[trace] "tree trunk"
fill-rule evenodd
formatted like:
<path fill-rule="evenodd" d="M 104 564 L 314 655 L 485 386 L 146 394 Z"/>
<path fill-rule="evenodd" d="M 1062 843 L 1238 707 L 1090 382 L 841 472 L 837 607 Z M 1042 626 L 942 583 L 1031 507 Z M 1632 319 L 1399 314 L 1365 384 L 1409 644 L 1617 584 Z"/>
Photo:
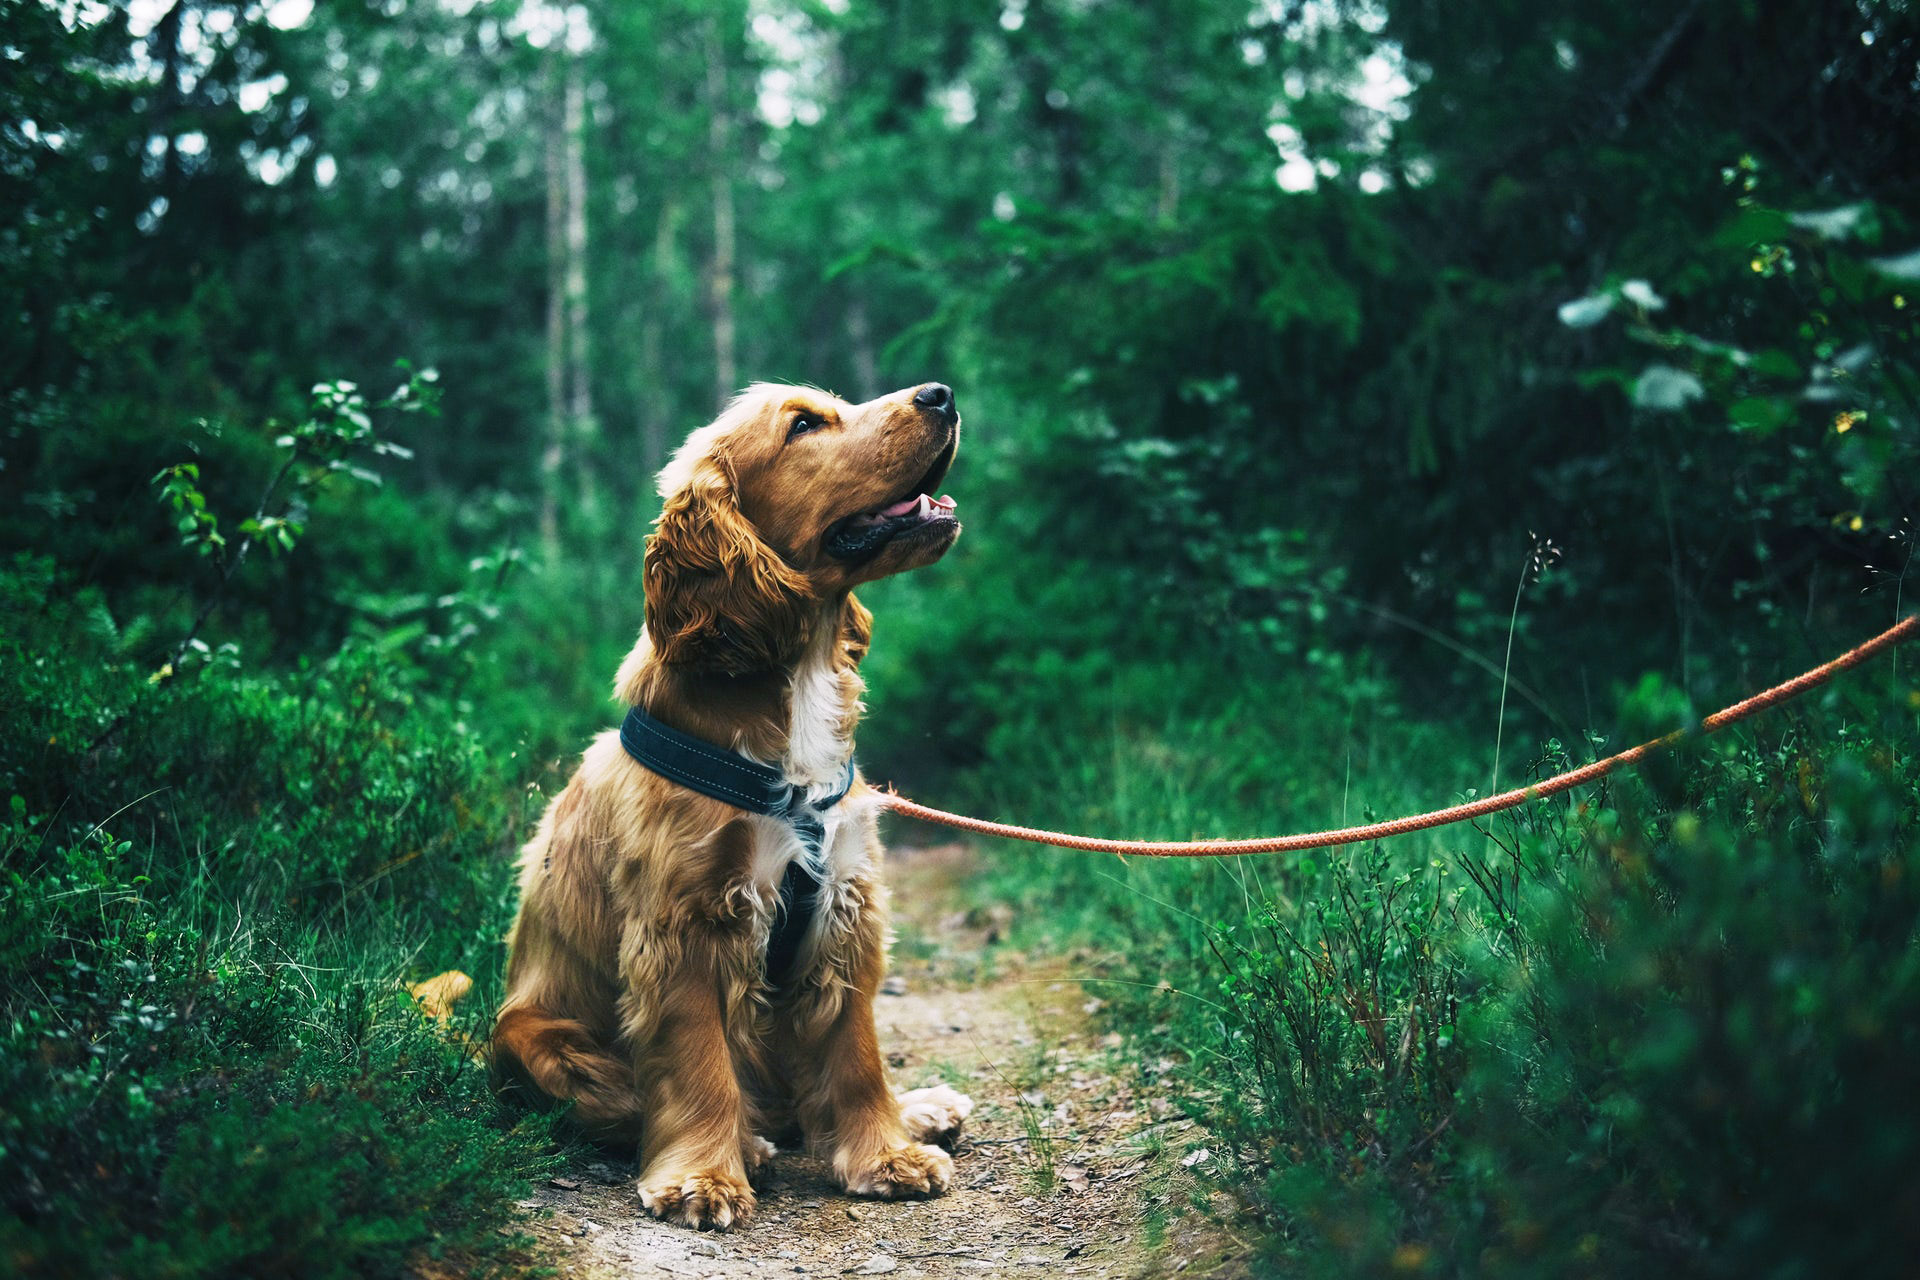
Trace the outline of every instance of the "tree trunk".
<path fill-rule="evenodd" d="M 544 151 L 546 186 L 546 246 L 547 260 L 546 371 L 547 417 L 545 445 L 540 461 L 541 497 L 539 528 L 542 546 L 549 563 L 557 558 L 559 546 L 559 490 L 567 443 L 566 348 L 566 224 L 567 200 L 563 110 L 550 97 Z M 556 49 L 553 57 L 563 57 L 565 52 Z"/>
<path fill-rule="evenodd" d="M 582 57 L 570 52 L 566 71 L 564 97 L 566 228 L 565 244 L 566 264 L 564 283 L 566 306 L 568 400 L 566 408 L 581 513 L 591 520 L 598 508 L 594 442 L 598 428 L 594 413 L 591 382 L 587 277 L 588 229 L 585 160 L 585 117 Z"/>
<path fill-rule="evenodd" d="M 664 464 L 667 454 L 671 398 L 664 351 L 664 319 L 669 306 L 678 206 L 675 199 L 668 195 L 661 200 L 654 240 L 649 304 L 642 321 L 640 357 L 644 390 L 640 426 L 640 453 L 646 476 L 652 477 Z"/>
<path fill-rule="evenodd" d="M 716 403 L 724 405 L 738 389 L 734 302 L 736 237 L 735 212 L 731 177 L 732 155 L 732 123 L 727 98 L 727 81 L 724 46 L 716 19 L 709 18 L 705 27 L 706 85 L 709 113 L 709 156 L 713 229 L 713 245 L 709 277 L 709 288 L 715 358 Z"/>
<path fill-rule="evenodd" d="M 1159 190 L 1155 213 L 1156 219 L 1163 224 L 1171 224 L 1176 218 L 1180 196 L 1179 148 L 1176 141 L 1169 139 L 1161 147 L 1159 169 Z"/>
<path fill-rule="evenodd" d="M 851 300 L 846 317 L 847 329 L 856 379 L 856 393 L 862 401 L 874 399 L 881 392 L 878 383 L 877 359 L 873 343 L 870 318 L 863 298 L 857 291 Z"/>

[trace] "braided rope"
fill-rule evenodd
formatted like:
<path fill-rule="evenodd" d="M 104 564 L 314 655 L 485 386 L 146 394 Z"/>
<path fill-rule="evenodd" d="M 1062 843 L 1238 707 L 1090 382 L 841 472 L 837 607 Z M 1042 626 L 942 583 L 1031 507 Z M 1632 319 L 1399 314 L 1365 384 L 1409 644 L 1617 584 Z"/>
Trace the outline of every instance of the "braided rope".
<path fill-rule="evenodd" d="M 1433 812 L 1334 830 L 1274 837 L 1176 842 L 1102 839 L 989 821 L 920 805 L 889 789 L 880 794 L 885 807 L 903 816 L 985 835 L 1078 850 L 1155 857 L 1210 857 L 1326 848 L 1408 834 L 1496 813 L 1589 783 L 1677 742 L 1690 731 L 1679 730 L 1537 783 Z M 1698 729 L 1710 734 L 1828 682 L 1834 676 L 1920 634 L 1920 614 L 1909 616 L 1868 641 L 1811 670 L 1704 718 Z"/>

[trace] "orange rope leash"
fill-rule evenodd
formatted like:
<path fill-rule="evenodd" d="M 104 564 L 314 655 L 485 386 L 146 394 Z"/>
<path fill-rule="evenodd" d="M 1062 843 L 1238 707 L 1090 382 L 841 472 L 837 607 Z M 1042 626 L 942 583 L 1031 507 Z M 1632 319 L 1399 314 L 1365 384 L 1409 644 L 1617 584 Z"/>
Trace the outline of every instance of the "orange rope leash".
<path fill-rule="evenodd" d="M 920 805 L 889 789 L 881 794 L 884 807 L 904 816 L 980 834 L 1077 850 L 1157 857 L 1208 857 L 1324 848 L 1402 835 L 1493 814 L 1591 782 L 1674 743 L 1689 731 L 1680 730 L 1535 784 L 1428 813 L 1329 831 L 1237 840 L 1155 841 L 1101 839 L 988 821 Z M 1703 719 L 1701 733 L 1712 733 L 1826 683 L 1830 678 L 1920 634 L 1920 614 L 1909 616 L 1882 633 L 1826 663 Z"/>

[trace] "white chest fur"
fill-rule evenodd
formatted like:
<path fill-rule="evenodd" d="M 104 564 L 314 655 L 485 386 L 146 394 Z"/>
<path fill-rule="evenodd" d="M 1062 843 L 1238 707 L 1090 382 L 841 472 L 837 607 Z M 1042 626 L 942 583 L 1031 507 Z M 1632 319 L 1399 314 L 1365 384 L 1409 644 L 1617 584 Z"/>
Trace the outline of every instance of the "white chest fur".
<path fill-rule="evenodd" d="M 821 637 L 811 646 L 794 671 L 789 692 L 789 738 L 782 769 L 789 781 L 808 788 L 815 796 L 831 795 L 843 781 L 847 762 L 852 753 L 851 729 L 858 709 L 854 703 L 861 691 L 857 676 L 835 664 L 838 636 L 824 628 Z"/>
<path fill-rule="evenodd" d="M 870 869 L 870 846 L 879 798 L 872 792 L 848 797 L 821 816 L 825 830 L 817 867 L 828 885 L 838 885 Z M 750 819 L 755 833 L 751 876 L 754 885 L 764 891 L 774 889 L 785 874 L 788 864 L 803 853 L 803 845 L 791 825 L 779 819 L 755 815 Z"/>

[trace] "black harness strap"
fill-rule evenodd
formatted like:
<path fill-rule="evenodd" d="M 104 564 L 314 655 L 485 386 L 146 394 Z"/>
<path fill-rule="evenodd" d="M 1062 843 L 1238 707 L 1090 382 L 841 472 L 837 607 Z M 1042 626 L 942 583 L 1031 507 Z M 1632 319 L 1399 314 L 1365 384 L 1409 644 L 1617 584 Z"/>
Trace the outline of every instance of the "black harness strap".
<path fill-rule="evenodd" d="M 824 814 L 844 799 L 854 782 L 855 768 L 851 759 L 838 792 L 810 803 L 806 788 L 789 783 L 780 771 L 674 729 L 635 707 L 629 710 L 620 730 L 621 745 L 636 762 L 673 782 L 733 806 L 786 822 L 800 841 L 803 853 L 789 863 L 782 879 L 765 957 L 766 979 L 777 988 L 786 982 L 818 907 L 822 882 L 816 870 L 825 836 Z"/>

